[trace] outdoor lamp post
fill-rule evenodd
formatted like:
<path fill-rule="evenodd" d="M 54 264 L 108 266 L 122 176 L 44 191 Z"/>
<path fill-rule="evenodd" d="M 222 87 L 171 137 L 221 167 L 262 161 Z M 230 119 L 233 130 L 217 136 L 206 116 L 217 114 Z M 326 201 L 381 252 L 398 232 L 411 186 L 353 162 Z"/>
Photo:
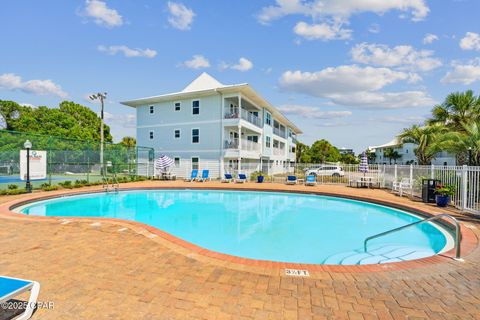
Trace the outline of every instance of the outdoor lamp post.
<path fill-rule="evenodd" d="M 107 93 L 105 92 L 103 93 L 99 93 L 91 95 L 89 98 L 93 101 L 98 99 L 101 103 L 101 117 L 100 115 L 101 121 L 101 125 L 100 132 L 101 136 L 100 155 L 101 172 L 103 176 L 105 174 L 104 169 L 104 101 L 106 98 Z"/>
<path fill-rule="evenodd" d="M 472 166 L 472 147 L 468 147 L 468 165 L 471 166 Z"/>
<path fill-rule="evenodd" d="M 26 187 L 26 189 L 27 193 L 31 193 L 32 192 L 32 188 L 30 180 L 30 150 L 32 147 L 32 143 L 28 140 L 26 140 L 24 144 L 24 148 L 26 149 L 27 165 Z"/>

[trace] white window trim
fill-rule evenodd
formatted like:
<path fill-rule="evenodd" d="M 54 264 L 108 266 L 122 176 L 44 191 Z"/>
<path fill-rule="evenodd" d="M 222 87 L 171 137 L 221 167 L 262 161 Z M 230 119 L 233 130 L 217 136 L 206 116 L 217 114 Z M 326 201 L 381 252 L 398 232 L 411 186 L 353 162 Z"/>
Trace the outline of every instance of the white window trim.
<path fill-rule="evenodd" d="M 181 137 L 181 129 L 176 128 L 178 129 L 174 129 L 174 139 L 180 139 Z M 179 132 L 179 137 L 176 137 L 175 134 L 175 132 L 178 130 Z"/>
<path fill-rule="evenodd" d="M 191 156 L 191 168 L 193 171 L 193 159 L 196 158 L 198 159 L 198 169 L 196 170 L 200 170 L 200 157 L 198 156 Z"/>
<path fill-rule="evenodd" d="M 200 143 L 200 128 L 192 128 L 191 131 L 191 138 L 190 140 L 191 144 L 196 145 Z M 198 142 L 193 142 L 193 130 L 198 130 Z"/>
<path fill-rule="evenodd" d="M 154 135 L 154 130 L 149 130 L 149 136 L 148 134 L 149 140 L 154 140 L 155 134 Z"/>
<path fill-rule="evenodd" d="M 201 104 L 201 99 L 197 99 L 199 98 L 195 99 L 191 99 L 190 108 L 191 106 L 191 114 L 192 118 L 193 116 L 197 116 L 201 114 L 201 108 L 202 102 Z M 199 112 L 198 114 L 194 114 L 193 111 L 193 103 L 194 101 L 198 101 L 199 103 Z"/>
<path fill-rule="evenodd" d="M 182 105 L 181 101 L 174 101 L 174 112 L 178 112 L 181 111 L 182 107 L 181 106 Z M 179 110 L 176 110 L 176 105 L 177 103 L 180 104 L 180 107 Z"/>

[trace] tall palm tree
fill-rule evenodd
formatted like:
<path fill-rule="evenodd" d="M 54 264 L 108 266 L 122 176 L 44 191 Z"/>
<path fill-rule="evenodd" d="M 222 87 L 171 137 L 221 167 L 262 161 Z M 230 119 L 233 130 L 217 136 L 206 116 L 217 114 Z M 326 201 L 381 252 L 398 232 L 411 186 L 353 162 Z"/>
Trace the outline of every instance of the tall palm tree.
<path fill-rule="evenodd" d="M 435 158 L 435 154 L 441 151 L 440 146 L 436 143 L 440 135 L 446 131 L 445 125 L 438 123 L 427 126 L 421 126 L 415 125 L 405 130 L 398 136 L 402 143 L 412 143 L 417 145 L 414 151 L 420 165 L 425 165 L 430 164 L 433 159 Z"/>
<path fill-rule="evenodd" d="M 442 123 L 455 130 L 463 131 L 463 123 L 467 123 L 471 121 L 476 121 L 480 120 L 480 96 L 475 96 L 472 90 L 468 90 L 464 92 L 456 92 L 448 95 L 443 103 L 434 107 L 432 113 L 433 118 L 427 122 L 431 124 L 436 123 Z"/>
<path fill-rule="evenodd" d="M 402 158 L 402 156 L 398 151 L 394 150 L 391 154 L 390 156 L 391 160 L 394 160 L 394 164 L 396 164 L 398 159 Z"/>
<path fill-rule="evenodd" d="M 393 157 L 394 152 L 393 148 L 386 148 L 384 151 L 384 158 L 388 158 L 389 159 L 389 163 L 391 166 Z"/>
<path fill-rule="evenodd" d="M 471 157 L 470 161 L 472 165 L 480 165 L 480 119 L 478 121 L 467 123 L 462 124 L 462 131 L 447 132 L 441 135 L 437 143 L 438 147 L 449 152 L 467 154 Z"/>

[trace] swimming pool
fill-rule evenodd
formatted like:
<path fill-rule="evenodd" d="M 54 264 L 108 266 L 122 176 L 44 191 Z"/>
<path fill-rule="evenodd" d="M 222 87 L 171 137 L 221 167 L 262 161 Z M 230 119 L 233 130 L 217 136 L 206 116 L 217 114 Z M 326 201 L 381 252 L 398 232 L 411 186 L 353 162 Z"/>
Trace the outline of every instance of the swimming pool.
<path fill-rule="evenodd" d="M 416 259 L 434 255 L 451 248 L 451 237 L 444 229 L 429 223 L 422 224 L 371 241 L 365 253 L 363 249 L 363 242 L 366 237 L 403 225 L 420 220 L 417 216 L 393 208 L 366 202 L 328 196 L 269 192 L 204 190 L 137 190 L 114 193 L 98 193 L 58 198 L 32 203 L 16 209 L 27 215 L 101 217 L 116 218 L 141 222 L 157 228 L 201 247 L 217 252 L 246 258 L 281 262 L 348 265 L 385 263 Z"/>

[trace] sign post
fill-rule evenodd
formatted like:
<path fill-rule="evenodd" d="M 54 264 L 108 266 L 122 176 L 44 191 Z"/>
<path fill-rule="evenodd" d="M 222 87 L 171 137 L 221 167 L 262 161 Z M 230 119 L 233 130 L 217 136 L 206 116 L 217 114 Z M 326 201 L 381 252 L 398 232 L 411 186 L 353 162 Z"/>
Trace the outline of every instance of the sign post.
<path fill-rule="evenodd" d="M 22 181 L 26 181 L 26 188 L 27 192 L 32 192 L 31 180 L 35 180 L 44 179 L 47 177 L 47 151 L 30 150 L 29 145 L 31 148 L 31 143 L 29 144 L 25 143 L 26 150 L 20 150 L 20 178 Z"/>

